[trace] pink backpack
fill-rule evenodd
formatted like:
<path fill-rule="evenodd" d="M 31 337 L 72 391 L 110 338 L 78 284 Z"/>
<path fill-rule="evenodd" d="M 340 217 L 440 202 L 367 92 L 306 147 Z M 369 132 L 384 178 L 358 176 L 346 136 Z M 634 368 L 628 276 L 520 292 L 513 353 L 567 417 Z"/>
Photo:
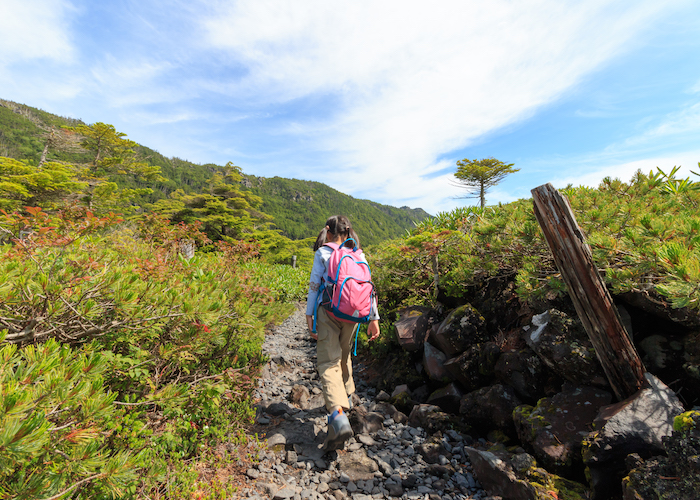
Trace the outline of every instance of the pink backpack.
<path fill-rule="evenodd" d="M 326 243 L 333 251 L 328 262 L 328 272 L 329 282 L 323 284 L 321 305 L 340 321 L 359 323 L 366 323 L 370 321 L 370 313 L 375 294 L 368 263 L 360 258 L 361 253 L 357 247 L 351 248 L 344 245 L 348 241 L 356 242 L 350 238 L 340 246 L 334 243 Z"/>

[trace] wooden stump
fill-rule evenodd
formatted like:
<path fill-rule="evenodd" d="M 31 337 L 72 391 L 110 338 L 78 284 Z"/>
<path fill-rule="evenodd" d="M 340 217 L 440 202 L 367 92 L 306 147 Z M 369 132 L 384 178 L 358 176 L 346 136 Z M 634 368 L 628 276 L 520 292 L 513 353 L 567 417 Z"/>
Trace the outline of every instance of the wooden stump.
<path fill-rule="evenodd" d="M 535 215 L 544 233 L 545 238 L 553 254 L 557 266 L 567 287 L 578 314 L 586 330 L 611 386 L 618 399 L 622 400 L 634 394 L 645 385 L 644 366 L 630 338 L 621 322 L 616 308 L 608 291 L 593 262 L 591 252 L 578 225 L 568 202 L 551 184 L 545 184 L 532 190 Z"/>

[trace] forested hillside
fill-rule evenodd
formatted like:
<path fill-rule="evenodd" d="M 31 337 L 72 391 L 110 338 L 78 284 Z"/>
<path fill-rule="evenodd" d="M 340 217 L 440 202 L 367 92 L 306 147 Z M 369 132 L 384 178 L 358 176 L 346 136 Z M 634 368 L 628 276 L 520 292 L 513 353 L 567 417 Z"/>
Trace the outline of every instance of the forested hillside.
<path fill-rule="evenodd" d="M 374 244 L 384 240 L 401 236 L 429 215 L 421 209 L 399 208 L 383 205 L 367 200 L 359 200 L 319 183 L 278 177 L 270 179 L 243 174 L 242 169 L 237 169 L 243 176 L 243 190 L 263 199 L 258 209 L 270 217 L 262 217 L 275 229 L 288 238 L 298 240 L 315 236 L 329 215 L 340 213 L 349 215 L 366 244 Z M 80 144 L 80 135 L 65 128 L 86 125 L 80 120 L 58 116 L 32 107 L 0 99 L 0 156 L 24 160 L 37 165 L 42 160 L 82 164 L 90 163 L 90 155 Z M 169 199 L 211 191 L 216 179 L 226 175 L 226 167 L 213 164 L 198 164 L 178 158 L 170 158 L 143 145 L 134 144 L 133 148 L 140 162 L 159 169 L 159 176 L 148 179 L 106 173 L 108 178 L 120 188 L 136 190 L 131 204 L 139 207 L 154 208 L 162 212 Z"/>
<path fill-rule="evenodd" d="M 403 236 L 430 215 L 423 210 L 406 207 L 398 208 L 377 203 L 367 200 L 358 200 L 318 182 L 276 177 L 271 178 L 257 177 L 248 175 L 244 177 L 244 185 L 263 199 L 261 210 L 271 216 L 284 236 L 294 239 L 300 239 L 316 235 L 324 225 L 328 215 L 341 214 L 347 215 L 353 223 L 364 244 L 374 244 L 385 240 Z"/>

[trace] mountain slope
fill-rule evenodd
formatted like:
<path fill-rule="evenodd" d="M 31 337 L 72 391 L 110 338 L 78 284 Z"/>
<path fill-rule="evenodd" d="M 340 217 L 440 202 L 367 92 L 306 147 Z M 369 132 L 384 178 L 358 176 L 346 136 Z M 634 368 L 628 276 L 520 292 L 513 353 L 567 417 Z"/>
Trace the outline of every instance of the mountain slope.
<path fill-rule="evenodd" d="M 384 240 L 402 236 L 417 223 L 431 216 L 423 210 L 404 207 L 398 208 L 377 203 L 372 201 L 356 199 L 319 182 L 282 178 L 278 177 L 268 178 L 246 175 L 243 182 L 245 187 L 263 199 L 262 211 L 272 216 L 278 229 L 286 236 L 292 239 L 300 239 L 317 235 L 330 215 L 340 214 L 348 216 L 363 244 L 374 244 Z"/>
<path fill-rule="evenodd" d="M 262 211 L 273 217 L 275 226 L 291 239 L 301 239 L 316 236 L 330 215 L 343 214 L 349 217 L 365 245 L 401 236 L 418 222 L 431 216 L 421 209 L 398 208 L 352 197 L 318 182 L 276 177 L 267 178 L 244 175 L 242 183 L 244 188 L 263 198 Z M 91 157 L 80 146 L 80 136 L 61 127 L 81 125 L 81 120 L 57 116 L 42 110 L 10 101 L 0 99 L 0 156 L 25 160 L 37 165 L 48 142 L 50 146 L 47 151 L 47 160 L 81 164 L 89 162 Z M 201 165 L 176 158 L 169 158 L 145 146 L 138 146 L 137 151 L 145 163 L 159 166 L 164 180 L 146 183 L 134 180 L 114 179 L 121 187 L 149 187 L 154 191 L 138 201 L 138 205 L 147 207 L 149 203 L 166 198 L 174 191 L 180 189 L 187 193 L 208 192 L 213 175 L 223 172 L 224 167 L 212 164 Z"/>

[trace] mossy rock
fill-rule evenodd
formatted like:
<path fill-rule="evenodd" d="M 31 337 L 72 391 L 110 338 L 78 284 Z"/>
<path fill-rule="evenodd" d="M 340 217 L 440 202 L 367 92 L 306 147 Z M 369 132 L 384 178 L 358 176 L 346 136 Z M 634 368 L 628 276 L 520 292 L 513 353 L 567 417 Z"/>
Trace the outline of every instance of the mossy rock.
<path fill-rule="evenodd" d="M 696 410 L 692 410 L 675 417 L 673 427 L 674 432 L 678 432 L 684 434 L 688 434 L 697 428 L 700 432 L 700 411 Z"/>
<path fill-rule="evenodd" d="M 515 455 L 513 460 L 517 476 L 522 480 L 526 481 L 534 490 L 536 495 L 537 500 L 586 500 L 590 498 L 590 491 L 583 485 L 579 483 L 548 472 L 539 466 L 534 458 L 526 454 Z"/>
<path fill-rule="evenodd" d="M 661 500 L 670 500 L 696 498 L 700 487 L 700 411 L 692 410 L 681 414 L 674 419 L 672 435 L 664 438 L 663 443 L 667 456 L 659 456 L 646 461 L 640 461 L 623 480 L 623 487 L 626 499 L 647 498 Z"/>
<path fill-rule="evenodd" d="M 581 484 L 550 473 L 541 468 L 533 467 L 527 471 L 526 476 L 528 481 L 535 489 L 538 495 L 538 499 L 575 500 L 586 500 L 590 498 L 589 491 L 585 486 Z"/>

